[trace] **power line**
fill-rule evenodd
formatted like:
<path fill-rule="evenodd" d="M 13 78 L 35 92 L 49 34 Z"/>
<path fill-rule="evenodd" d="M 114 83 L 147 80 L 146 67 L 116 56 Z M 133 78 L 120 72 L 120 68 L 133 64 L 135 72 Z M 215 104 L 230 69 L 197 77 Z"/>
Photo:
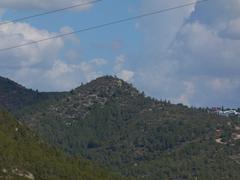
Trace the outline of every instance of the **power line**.
<path fill-rule="evenodd" d="M 147 13 L 136 16 L 131 17 L 114 21 L 98 25 L 89 27 L 75 31 L 69 32 L 70 33 L 65 33 L 54 36 L 47 38 L 34 41 L 18 45 L 0 49 L 0 52 L 6 51 L 19 48 L 22 47 L 28 46 L 33 44 L 37 44 L 42 42 L 67 36 L 79 33 L 93 30 L 98 29 L 105 27 L 130 21 L 143 18 L 145 17 L 152 16 L 158 14 L 160 14 L 166 12 L 171 11 L 182 8 L 194 5 L 197 3 L 201 3 L 206 2 L 211 0 L 200 0 L 194 2 L 188 3 L 173 7 L 160 10 Z"/>
<path fill-rule="evenodd" d="M 59 9 L 56 9 L 54 10 L 41 13 L 32 15 L 19 18 L 14 19 L 10 21 L 0 23 L 0 26 L 8 24 L 22 21 L 35 18 L 38 17 L 47 15 L 52 14 L 63 11 L 76 8 L 78 7 L 85 6 L 97 3 L 102 1 L 104 0 L 92 0 L 94 1 L 90 1 L 83 3 L 77 4 L 70 6 Z"/>

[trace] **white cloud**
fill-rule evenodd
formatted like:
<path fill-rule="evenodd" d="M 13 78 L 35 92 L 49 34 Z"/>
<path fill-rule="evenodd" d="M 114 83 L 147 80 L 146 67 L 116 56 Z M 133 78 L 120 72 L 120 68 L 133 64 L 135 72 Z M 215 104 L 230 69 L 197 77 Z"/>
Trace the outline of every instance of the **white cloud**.
<path fill-rule="evenodd" d="M 43 68 L 33 67 L 26 67 L 18 69 L 13 73 L 14 77 L 13 79 L 23 84 L 28 87 L 35 88 L 35 89 L 40 87 L 40 90 L 51 91 L 63 91 L 72 89 L 77 87 L 83 82 L 87 82 L 92 80 L 98 77 L 103 75 L 101 68 L 102 64 L 95 63 L 95 60 L 91 61 L 82 61 L 78 63 L 71 63 L 61 60 L 54 60 L 52 65 Z"/>
<path fill-rule="evenodd" d="M 56 67 L 55 61 L 59 58 L 59 54 L 64 47 L 65 41 L 59 38 L 60 39 L 54 39 L 37 44 L 32 45 L 6 51 L 2 51 L 0 54 L 0 62 L 1 74 L 9 77 L 29 87 L 35 88 L 39 87 L 37 83 L 44 83 L 47 87 L 44 77 L 48 69 L 52 67 Z M 45 39 L 56 35 L 59 33 L 53 33 L 35 28 L 28 24 L 24 23 L 12 23 L 1 26 L 0 33 L 0 48 L 5 48 L 23 44 L 41 39 Z M 61 71 L 62 73 L 65 67 L 61 66 Z M 54 75 L 52 72 L 52 76 Z"/>
<path fill-rule="evenodd" d="M 115 61 L 115 63 L 113 69 L 114 72 L 119 78 L 124 80 L 125 81 L 132 81 L 134 77 L 135 73 L 133 71 L 126 69 L 125 69 L 124 65 L 125 67 L 125 62 L 126 60 L 124 55 L 121 55 L 117 57 Z"/>
<path fill-rule="evenodd" d="M 65 36 L 64 38 L 65 42 L 66 40 L 72 42 L 74 44 L 78 45 L 80 44 L 80 40 L 76 34 L 70 34 L 72 35 Z M 61 28 L 60 31 L 61 34 L 66 34 L 74 32 L 74 31 L 71 27 L 67 26 L 65 26 Z"/>
<path fill-rule="evenodd" d="M 176 101 L 198 106 L 215 105 L 239 106 L 240 102 L 240 97 L 238 92 L 240 89 L 240 63 L 239 59 L 240 55 L 240 0 L 219 0 L 218 3 L 212 1 L 197 4 L 191 14 L 188 9 L 171 13 L 169 17 L 163 16 L 164 19 L 157 18 L 159 23 L 154 23 L 154 27 L 150 25 L 145 27 L 146 49 L 144 58 L 153 59 L 144 63 L 142 68 L 138 72 L 139 78 L 137 81 L 146 89 L 148 94 L 153 94 L 161 98 L 167 98 Z M 141 81 L 141 77 L 145 77 L 145 81 Z M 158 1 L 161 5 L 163 1 Z M 152 5 L 157 5 L 153 1 Z M 177 24 L 178 28 L 174 28 Z M 152 37 L 149 42 L 149 37 Z M 144 74 L 144 76 L 139 75 Z"/>
<path fill-rule="evenodd" d="M 184 92 L 179 96 L 181 97 L 178 97 L 175 101 L 175 102 L 179 103 L 178 102 L 182 103 L 186 105 L 190 105 L 190 97 L 191 99 L 194 95 L 195 91 L 194 83 L 189 81 L 187 82 L 182 83 L 184 84 L 185 88 Z"/>
<path fill-rule="evenodd" d="M 91 61 L 91 62 L 96 65 L 99 66 L 106 65 L 107 63 L 107 61 L 105 59 L 101 58 L 96 58 Z"/>
<path fill-rule="evenodd" d="M 1 8 L 12 9 L 21 9 L 23 10 L 28 9 L 33 10 L 31 9 L 46 10 L 54 10 L 56 9 L 70 6 L 83 3 L 87 3 L 90 1 L 88 0 L 1 0 L 0 2 L 0 6 Z M 83 10 L 87 9 L 92 6 L 90 5 L 87 5 L 76 8 L 79 10 Z"/>
<path fill-rule="evenodd" d="M 174 39 L 185 21 L 194 10 L 194 5 L 180 9 L 174 10 L 176 11 L 167 12 L 148 18 L 141 21 L 140 26 L 145 33 L 145 47 L 146 45 L 145 51 L 149 51 L 149 54 L 156 53 L 161 54 L 166 51 L 171 44 Z M 160 9 L 164 9 L 173 7 L 184 4 L 185 3 L 189 3 L 189 1 L 185 0 L 178 1 L 174 0 L 152 0 L 150 1 L 142 0 L 142 6 L 143 12 L 147 12 Z"/>
<path fill-rule="evenodd" d="M 52 67 L 53 68 L 49 70 L 46 75 L 47 76 L 52 79 L 56 79 L 59 78 L 64 75 L 68 73 L 73 73 L 71 72 L 75 71 L 76 67 L 77 66 L 69 65 L 59 60 L 58 60 L 56 61 L 55 61 Z"/>
<path fill-rule="evenodd" d="M 116 72 L 116 73 L 122 70 L 125 62 L 125 56 L 123 55 L 121 55 L 117 57 L 115 63 L 113 70 L 114 68 L 114 72 Z"/>
<path fill-rule="evenodd" d="M 77 36 L 72 36 L 72 37 L 61 39 L 54 39 L 47 41 L 41 43 L 1 52 L 0 55 L 0 63 L 1 75 L 9 77 L 26 86 L 36 89 L 40 87 L 40 90 L 68 90 L 77 86 L 82 82 L 89 81 L 101 75 L 102 75 L 100 68 L 107 64 L 107 61 L 101 58 L 97 58 L 88 61 L 82 60 L 80 53 L 78 51 L 76 60 L 73 55 L 77 53 L 72 48 L 70 55 L 74 60 L 69 59 L 63 60 L 61 55 L 67 43 L 79 44 L 79 40 Z M 13 23 L 1 27 L 0 32 L 0 48 L 4 48 L 13 46 L 51 37 L 57 35 L 58 33 L 53 33 L 35 28 L 28 24 L 24 23 Z M 72 31 L 72 29 L 68 27 L 64 27 L 60 29 L 60 33 L 65 32 Z"/>
<path fill-rule="evenodd" d="M 179 56 L 177 61 L 181 61 L 180 67 L 183 75 L 194 75 L 225 76 L 231 76 L 231 74 L 240 75 L 239 69 L 240 65 L 238 58 L 240 54 L 238 50 L 240 47 L 240 41 L 221 37 L 218 32 L 214 29 L 208 28 L 206 25 L 195 22 L 186 25 L 180 35 L 173 49 L 173 53 L 175 57 Z"/>
<path fill-rule="evenodd" d="M 135 73 L 133 71 L 127 70 L 123 70 L 118 73 L 117 74 L 117 75 L 119 78 L 125 80 L 123 81 L 128 81 L 128 82 L 132 80 L 134 76 Z"/>
<path fill-rule="evenodd" d="M 7 51 L 2 51 L 0 54 L 0 66 L 8 65 L 17 66 L 33 66 L 48 60 L 56 58 L 57 53 L 64 47 L 64 41 L 61 39 L 55 39 L 47 41 L 41 43 L 15 49 Z M 28 24 L 22 23 L 16 23 L 12 24 L 8 24 L 1 27 L 0 32 L 0 48 L 6 48 L 34 41 L 51 37 L 56 35 L 58 33 L 51 33 L 45 30 L 40 30 L 33 27 Z"/>
<path fill-rule="evenodd" d="M 233 40 L 240 40 L 240 17 L 232 20 L 227 24 L 225 29 L 223 30 L 222 35 L 226 37 L 228 37 Z"/>
<path fill-rule="evenodd" d="M 104 74 L 101 74 L 103 73 L 98 71 L 99 67 L 103 65 L 103 64 L 95 63 L 100 61 L 95 61 L 96 59 L 89 62 L 82 62 L 78 64 L 69 64 L 65 62 L 57 59 L 51 69 L 47 70 L 44 76 L 44 78 L 46 81 L 46 83 L 50 83 L 51 89 L 62 90 L 68 90 L 76 87 L 80 85 L 81 82 L 84 82 L 92 80 Z M 101 60 L 102 62 L 105 60 Z"/>

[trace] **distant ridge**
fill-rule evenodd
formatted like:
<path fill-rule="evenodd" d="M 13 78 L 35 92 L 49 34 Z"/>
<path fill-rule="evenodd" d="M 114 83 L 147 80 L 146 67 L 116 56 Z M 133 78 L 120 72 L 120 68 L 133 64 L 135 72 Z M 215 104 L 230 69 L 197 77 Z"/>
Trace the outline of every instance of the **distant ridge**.
<path fill-rule="evenodd" d="M 0 107 L 13 112 L 17 110 L 36 103 L 40 102 L 49 98 L 57 97 L 58 96 L 63 93 L 41 93 L 37 91 L 31 90 L 33 89 L 28 89 L 21 85 L 7 78 L 1 77 L 0 75 Z"/>

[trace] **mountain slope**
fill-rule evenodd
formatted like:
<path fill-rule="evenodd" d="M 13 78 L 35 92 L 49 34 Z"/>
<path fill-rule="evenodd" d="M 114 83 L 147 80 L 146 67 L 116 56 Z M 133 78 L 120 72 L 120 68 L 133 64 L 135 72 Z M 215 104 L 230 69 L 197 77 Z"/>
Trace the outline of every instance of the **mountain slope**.
<path fill-rule="evenodd" d="M 48 147 L 42 142 L 30 131 L 20 123 L 16 122 L 8 113 L 0 111 L 0 179 L 40 179 L 38 180 L 54 179 L 58 180 L 63 179 L 81 180 L 92 179 L 92 180 L 99 179 L 121 179 L 117 176 L 113 175 L 105 170 L 98 168 L 85 160 L 78 158 L 71 158 L 66 156 L 62 153 L 53 149 Z"/>
<path fill-rule="evenodd" d="M 26 108 L 22 109 L 18 113 L 18 117 L 41 136 L 50 143 L 62 149 L 72 155 L 79 154 L 91 160 L 105 165 L 127 176 L 132 175 L 140 178 L 153 179 L 204 179 L 238 179 L 240 152 L 239 135 L 240 124 L 238 119 L 229 119 L 208 113 L 206 109 L 189 108 L 180 104 L 174 105 L 165 101 L 159 101 L 145 96 L 131 85 L 117 78 L 106 76 L 97 79 L 70 92 L 66 93 L 60 98 L 47 100 Z"/>
<path fill-rule="evenodd" d="M 239 165 L 229 158 L 232 154 L 239 154 L 237 145 L 231 148 L 227 148 L 223 150 L 222 164 L 219 158 L 214 159 L 214 153 L 219 150 L 226 147 L 216 143 L 216 130 L 221 129 L 222 133 L 220 136 L 230 141 L 229 132 L 232 132 L 235 125 L 229 126 L 228 124 L 229 120 L 208 113 L 204 110 L 190 109 L 181 105 L 173 105 L 169 103 L 157 101 L 146 97 L 130 85 L 119 79 L 111 77 L 102 77 L 76 89 L 58 101 L 52 101 L 40 106 L 26 110 L 22 118 L 27 124 L 31 124 L 33 128 L 39 132 L 39 134 L 51 143 L 71 154 L 81 154 L 90 159 L 104 164 L 117 170 L 121 170 L 124 175 L 133 175 L 141 177 L 151 177 L 151 179 L 157 178 L 159 175 L 166 178 L 173 178 L 186 179 L 195 177 L 208 177 L 216 175 L 216 178 L 223 177 L 228 180 L 229 174 L 236 175 L 234 168 L 239 169 Z M 229 170 L 225 172 L 225 176 L 218 176 L 215 172 L 227 167 L 225 161 L 229 163 Z M 164 173 L 162 166 L 166 165 L 166 161 L 170 161 L 169 166 Z M 213 156 L 210 163 L 204 165 L 203 162 L 208 160 L 209 156 Z M 188 151 L 193 152 L 198 148 L 197 154 L 190 155 Z M 190 169 L 195 162 L 196 169 Z M 174 169 L 179 169 L 178 173 L 174 173 Z M 209 174 L 204 171 L 207 169 L 211 172 Z M 202 153 L 202 151 L 207 153 L 205 157 Z M 178 153 L 184 154 L 178 157 Z M 176 156 L 179 160 L 175 162 Z M 168 156 L 164 159 L 167 152 Z M 181 165 L 184 161 L 185 166 Z"/>
<path fill-rule="evenodd" d="M 13 112 L 20 108 L 26 107 L 50 98 L 55 98 L 62 95 L 64 93 L 39 93 L 38 91 L 34 91 L 30 89 L 28 89 L 10 80 L 11 79 L 4 78 L 0 76 L 0 107 L 8 110 Z"/>

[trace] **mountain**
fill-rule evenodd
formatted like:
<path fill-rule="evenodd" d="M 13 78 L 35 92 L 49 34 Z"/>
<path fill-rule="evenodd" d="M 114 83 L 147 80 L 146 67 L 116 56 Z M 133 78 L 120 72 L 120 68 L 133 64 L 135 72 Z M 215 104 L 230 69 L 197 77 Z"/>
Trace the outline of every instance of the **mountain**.
<path fill-rule="evenodd" d="M 140 178 L 153 180 L 166 179 L 176 179 L 180 180 L 189 179 L 230 179 L 237 180 L 239 177 L 240 163 L 240 120 L 236 118 L 231 118 L 221 117 L 215 114 L 209 113 L 208 109 L 200 108 L 190 108 L 181 104 L 175 105 L 165 101 L 160 101 L 146 96 L 131 85 L 118 78 L 110 76 L 104 76 L 79 87 L 69 92 L 65 92 L 63 96 L 56 98 L 50 98 L 19 109 L 15 114 L 21 122 L 25 123 L 45 140 L 56 147 L 61 149 L 71 155 L 80 155 L 92 161 L 110 168 L 115 171 L 121 172 L 124 176 L 133 176 Z"/>
<path fill-rule="evenodd" d="M 45 100 L 51 98 L 55 98 L 65 93 L 39 93 L 38 91 L 34 91 L 30 89 L 28 89 L 24 87 L 9 79 L 0 76 L 0 107 L 14 112 L 18 109 L 26 107 Z"/>
<path fill-rule="evenodd" d="M 88 179 L 90 180 L 101 179 L 105 180 L 106 179 L 121 179 L 121 178 L 108 172 L 107 170 L 101 169 L 89 162 L 80 158 L 71 158 L 65 155 L 61 152 L 52 148 L 51 148 L 44 143 L 32 132 L 22 124 L 14 120 L 14 118 L 6 112 L 0 111 L 0 175 L 0 179 L 17 179 L 15 180 L 27 179 L 34 180 L 32 179 L 43 180 L 49 179 L 56 180 L 66 179 L 73 180 L 84 180 Z"/>

